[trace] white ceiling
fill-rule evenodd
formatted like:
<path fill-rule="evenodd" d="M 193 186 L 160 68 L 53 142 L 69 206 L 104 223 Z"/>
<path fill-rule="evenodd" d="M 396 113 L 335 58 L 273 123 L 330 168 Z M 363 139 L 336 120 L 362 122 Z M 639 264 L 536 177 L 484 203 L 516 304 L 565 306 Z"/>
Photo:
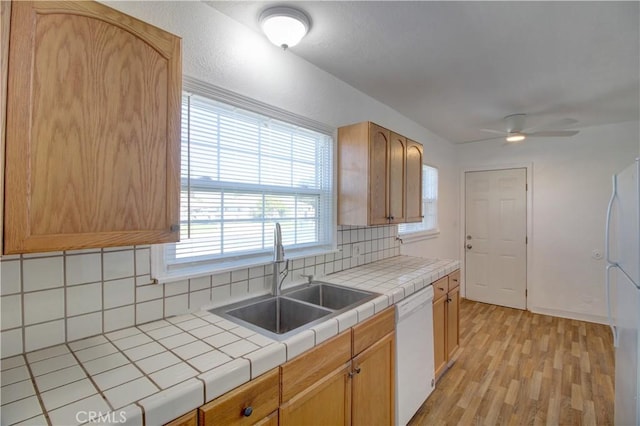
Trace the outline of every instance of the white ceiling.
<path fill-rule="evenodd" d="M 640 2 L 514 2 L 351 1 L 347 2 L 309 1 L 290 2 L 214 1 L 207 4 L 258 32 L 258 16 L 267 7 L 286 4 L 304 10 L 312 20 L 312 28 L 306 38 L 286 53 L 298 55 L 372 97 L 384 103 L 439 135 L 455 143 L 496 136 L 478 129 L 483 128 L 502 129 L 501 117 L 515 113 L 528 113 L 527 127 L 567 118 L 579 120 L 571 129 L 640 119 Z"/>

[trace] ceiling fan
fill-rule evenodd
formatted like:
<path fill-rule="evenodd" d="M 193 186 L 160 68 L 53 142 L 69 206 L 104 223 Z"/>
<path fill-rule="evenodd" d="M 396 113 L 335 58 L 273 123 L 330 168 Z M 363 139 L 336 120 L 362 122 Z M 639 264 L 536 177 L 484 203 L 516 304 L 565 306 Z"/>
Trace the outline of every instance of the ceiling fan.
<path fill-rule="evenodd" d="M 525 128 L 526 114 L 512 114 L 503 118 L 503 122 L 505 126 L 505 130 L 486 129 L 479 129 L 486 132 L 503 135 L 500 137 L 496 137 L 467 141 L 463 143 L 500 139 L 504 137 L 507 142 L 512 143 L 520 142 L 530 137 L 568 137 L 576 135 L 580 131 L 576 130 L 553 130 L 556 129 L 562 129 L 578 122 L 577 120 L 568 118 L 558 120 L 541 125 Z M 539 129 L 550 129 L 548 130 L 537 130 Z"/>

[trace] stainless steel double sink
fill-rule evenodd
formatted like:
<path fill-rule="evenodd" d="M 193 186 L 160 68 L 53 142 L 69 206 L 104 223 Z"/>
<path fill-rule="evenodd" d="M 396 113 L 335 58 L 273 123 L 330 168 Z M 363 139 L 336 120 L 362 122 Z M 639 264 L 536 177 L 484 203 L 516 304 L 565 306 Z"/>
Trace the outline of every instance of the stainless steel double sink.
<path fill-rule="evenodd" d="M 319 323 L 349 310 L 378 296 L 380 294 L 367 291 L 345 287 L 328 283 L 315 281 L 286 291 L 280 296 L 274 296 L 268 295 L 248 300 L 223 307 L 209 310 L 213 313 L 233 322 L 276 340 L 283 340 L 299 332 L 310 328 Z"/>

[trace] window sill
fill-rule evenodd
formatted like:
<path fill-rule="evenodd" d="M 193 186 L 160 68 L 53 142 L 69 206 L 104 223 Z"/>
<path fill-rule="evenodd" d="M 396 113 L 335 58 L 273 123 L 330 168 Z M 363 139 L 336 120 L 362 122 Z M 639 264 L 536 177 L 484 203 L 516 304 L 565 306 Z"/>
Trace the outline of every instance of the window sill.
<path fill-rule="evenodd" d="M 152 257 L 152 267 L 151 276 L 158 283 L 164 284 L 189 279 L 229 272 L 241 269 L 245 269 L 268 265 L 272 264 L 273 254 L 259 256 L 247 259 L 222 261 L 215 264 L 204 265 L 200 267 L 196 267 L 177 269 L 171 271 L 163 270 L 162 266 L 163 247 L 159 245 L 151 247 Z M 335 253 L 341 251 L 336 248 L 332 249 L 324 248 L 309 249 L 293 251 L 289 254 L 285 256 L 285 260 L 293 261 L 298 259 Z"/>
<path fill-rule="evenodd" d="M 439 229 L 434 229 L 436 230 L 424 231 L 403 234 L 399 234 L 398 237 L 403 244 L 412 243 L 425 240 L 436 238 L 438 237 L 440 233 Z"/>

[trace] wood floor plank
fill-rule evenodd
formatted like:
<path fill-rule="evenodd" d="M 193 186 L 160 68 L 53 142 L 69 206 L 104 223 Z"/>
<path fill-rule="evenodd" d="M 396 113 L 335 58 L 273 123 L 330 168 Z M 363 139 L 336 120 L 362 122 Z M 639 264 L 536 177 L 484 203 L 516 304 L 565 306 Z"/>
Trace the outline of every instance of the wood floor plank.
<path fill-rule="evenodd" d="M 431 396 L 420 408 L 409 424 L 416 425 L 608 425 L 613 425 L 614 386 L 614 355 L 611 334 L 608 326 L 536 314 L 526 311 L 500 307 L 461 299 L 460 310 L 460 348 L 454 357 L 455 363 L 441 378 Z"/>

